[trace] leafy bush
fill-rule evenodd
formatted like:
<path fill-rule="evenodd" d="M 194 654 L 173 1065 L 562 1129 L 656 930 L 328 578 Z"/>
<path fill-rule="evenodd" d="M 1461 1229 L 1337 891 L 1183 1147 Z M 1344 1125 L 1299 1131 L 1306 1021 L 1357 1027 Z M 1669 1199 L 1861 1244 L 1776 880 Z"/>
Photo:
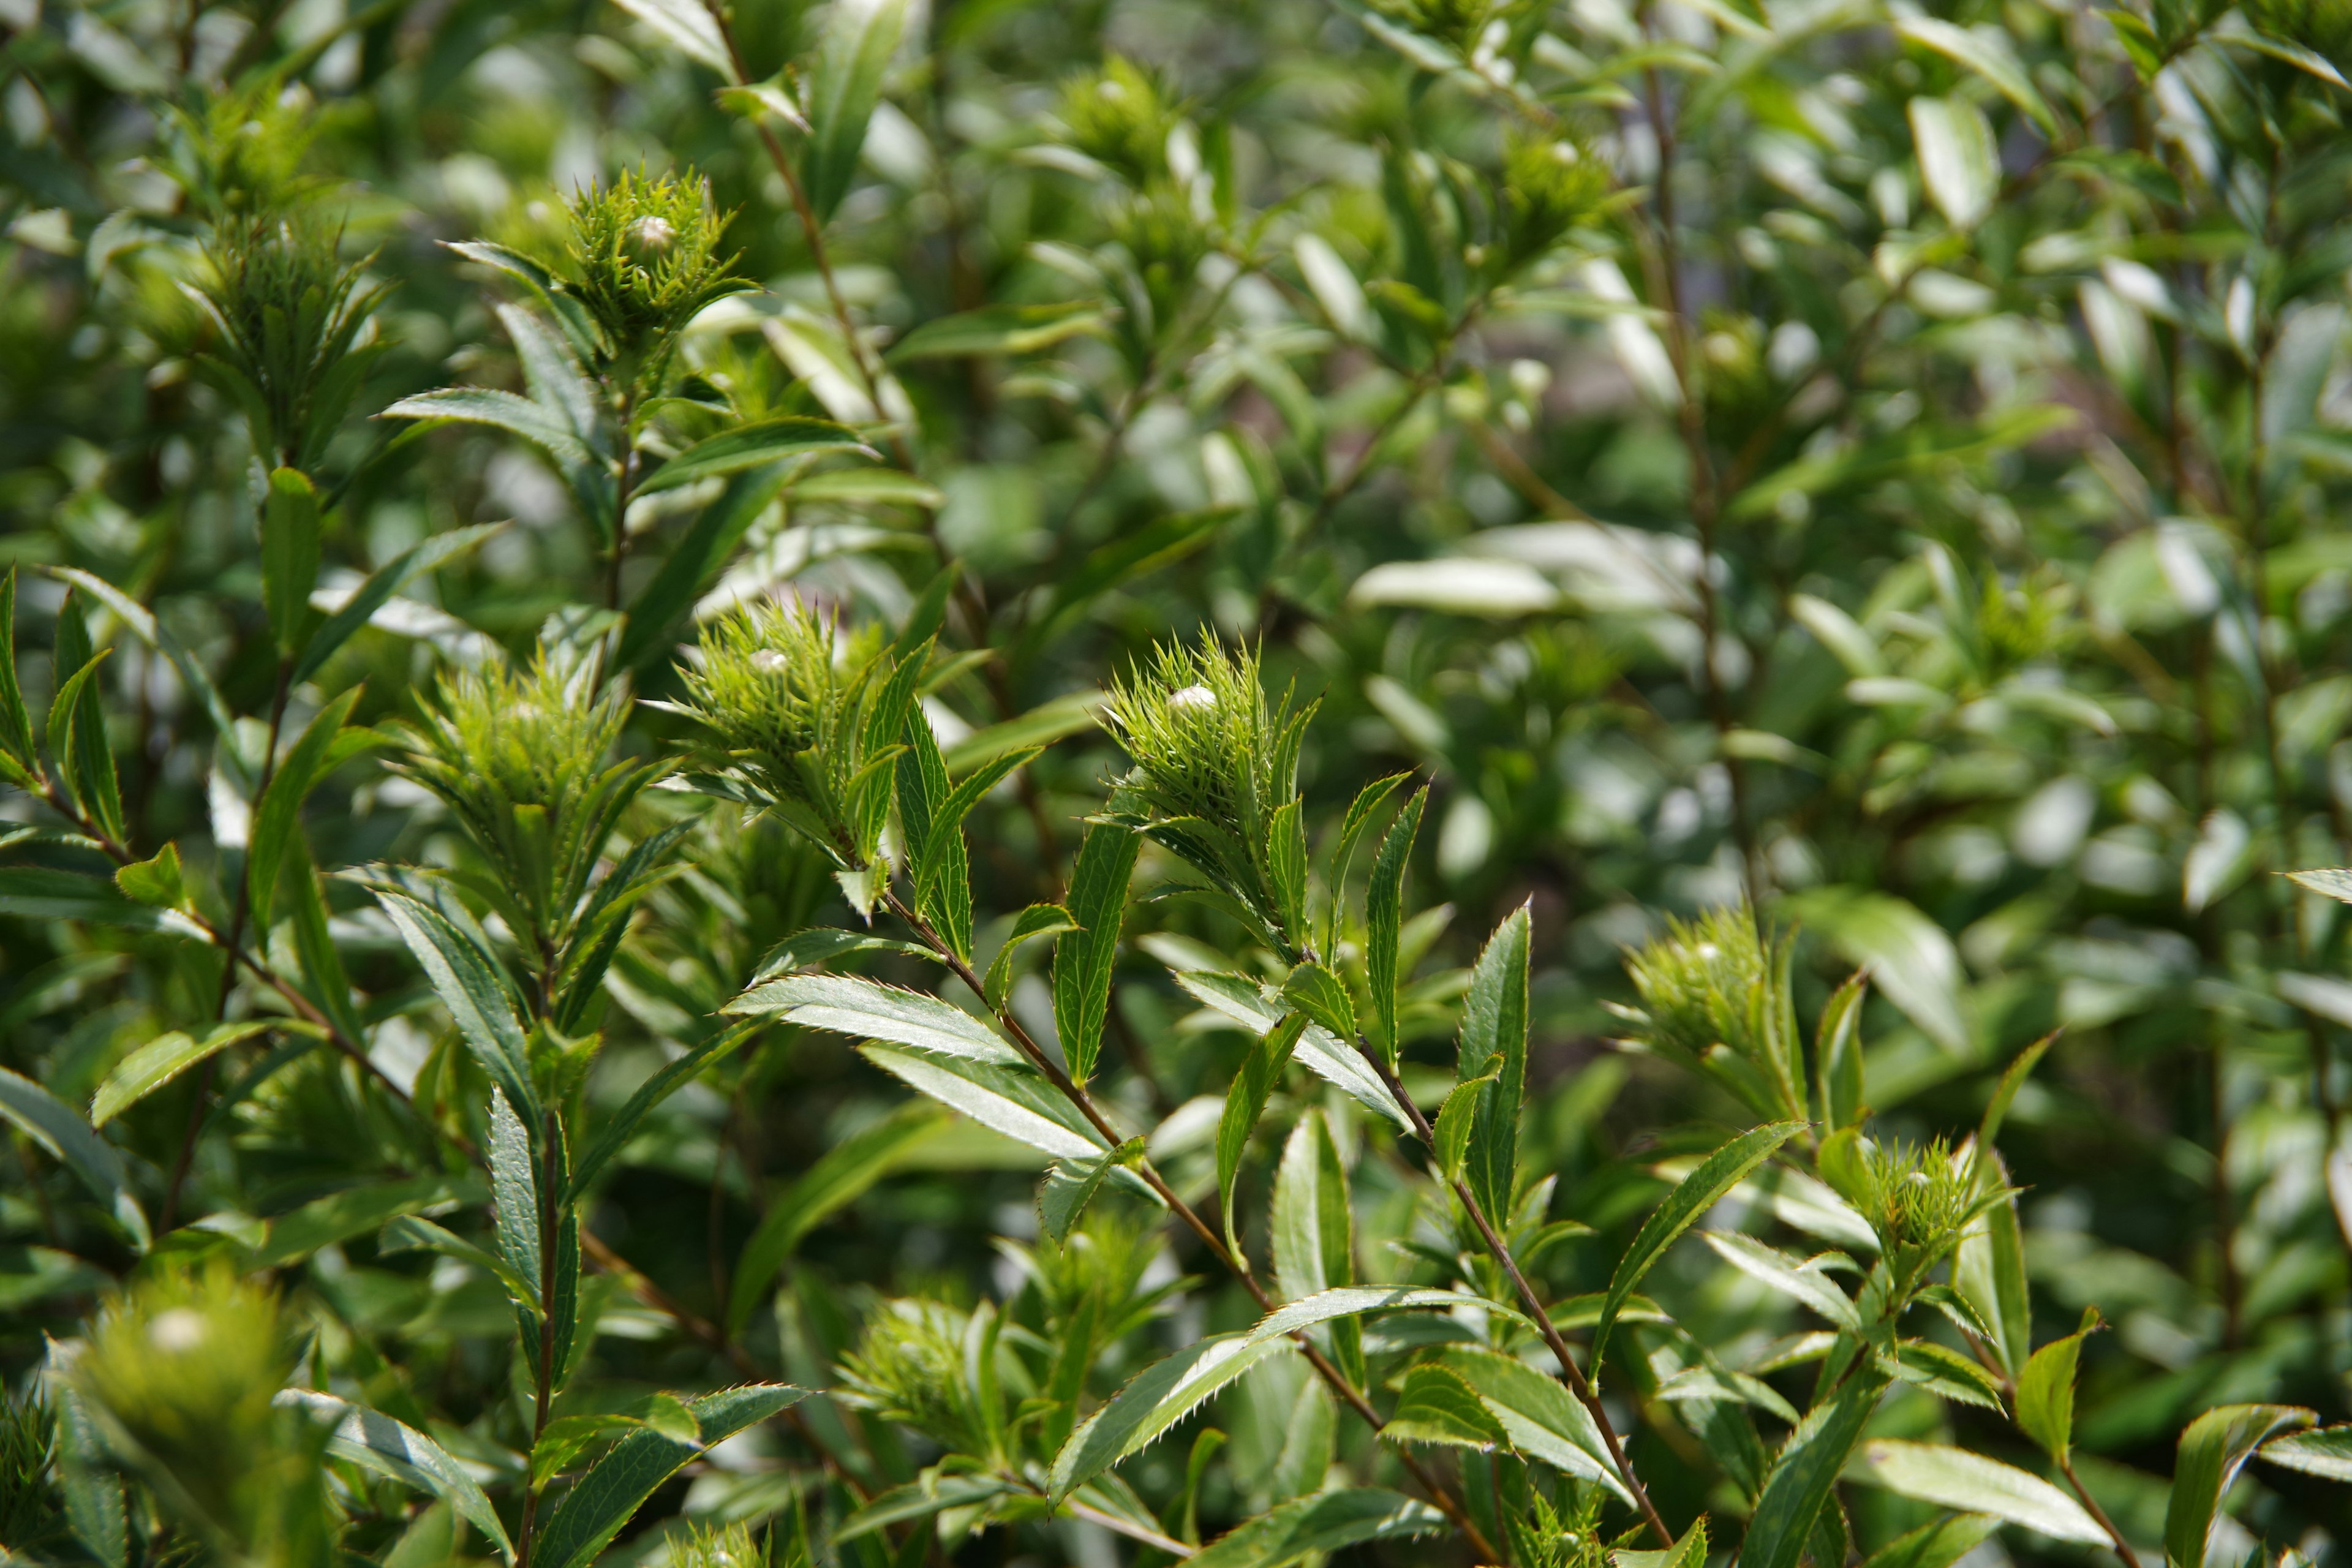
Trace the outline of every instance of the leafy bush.
<path fill-rule="evenodd" d="M 2061 5 L 1732 0 L 772 5 L 21 3 L 6 8 L 0 586 L 0 1100 L 17 1167 L 0 1203 L 0 1560 L 37 1563 L 728 1564 L 1480 1563 L 1526 1568 L 1996 1568 L 2004 1562 L 2321 1563 L 2352 1531 L 2352 1172 L 2343 1058 L 2352 826 L 2347 253 L 2352 16 L 2340 0 Z"/>

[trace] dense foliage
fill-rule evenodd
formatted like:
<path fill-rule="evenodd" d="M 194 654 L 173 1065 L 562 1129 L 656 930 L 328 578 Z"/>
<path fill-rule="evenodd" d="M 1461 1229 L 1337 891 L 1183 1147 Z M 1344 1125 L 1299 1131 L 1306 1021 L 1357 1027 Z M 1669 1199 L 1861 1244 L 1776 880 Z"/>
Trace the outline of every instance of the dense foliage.
<path fill-rule="evenodd" d="M 2318 1564 L 2352 1552 L 2352 11 L 2344 0 L 6 0 L 0 4 L 0 1562 L 67 1564 L 780 1564 L 1442 1563 L 1575 1568 Z"/>

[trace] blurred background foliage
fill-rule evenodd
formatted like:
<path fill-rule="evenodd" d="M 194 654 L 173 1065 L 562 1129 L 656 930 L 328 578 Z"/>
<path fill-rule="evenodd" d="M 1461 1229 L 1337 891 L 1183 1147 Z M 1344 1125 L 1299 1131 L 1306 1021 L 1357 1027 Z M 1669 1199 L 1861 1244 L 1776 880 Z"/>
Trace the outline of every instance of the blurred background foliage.
<path fill-rule="evenodd" d="M 2340 0 L 755 0 L 715 15 L 687 0 L 4 0 L 0 16 L 0 499 L 23 688 L 37 714 L 93 639 L 112 654 L 60 709 L 84 783 L 110 769 L 120 856 L 176 879 L 125 920 L 57 879 L 91 863 L 32 793 L 10 794 L 0 938 L 0 1062 L 79 1111 L 158 1037 L 284 1012 L 173 923 L 184 863 L 196 912 L 293 951 L 235 872 L 278 747 L 327 710 L 355 728 L 420 722 L 436 678 L 603 637 L 641 697 L 676 702 L 695 623 L 775 595 L 890 629 L 958 563 L 925 708 L 950 774 L 1051 742 L 970 819 L 981 952 L 1047 900 L 1122 753 L 1095 722 L 1098 694 L 1161 641 L 1209 632 L 1260 648 L 1270 689 L 1321 703 L 1297 762 L 1318 844 L 1362 784 L 1407 768 L 1432 781 L 1404 965 L 1408 1082 L 1449 1035 L 1480 935 L 1531 902 L 1535 1003 L 1522 1167 L 1559 1178 L 1553 1211 L 1622 1240 L 1671 1163 L 1743 1115 L 1722 1092 L 1612 1045 L 1629 944 L 1743 896 L 1793 930 L 1800 1012 L 1866 966 L 1867 1106 L 1902 1135 L 1966 1134 L 2021 1047 L 2063 1030 L 2003 1131 L 2045 1335 L 2097 1308 L 2076 1418 L 2079 1465 L 2130 1533 L 2155 1540 L 2177 1432 L 2211 1405 L 2260 1398 L 2352 1412 L 2345 910 L 2277 874 L 2352 859 L 2352 334 L 2347 334 L 2352 17 Z M 322 753 L 301 827 L 372 1068 L 248 1032 L 106 1120 L 100 1142 L 159 1231 L 276 1265 L 315 1364 L 486 1468 L 510 1461 L 509 1311 L 487 1274 L 389 1250 L 352 1194 L 480 1198 L 369 1073 L 458 1129 L 487 1091 L 364 883 L 391 862 L 482 868 L 442 789 L 373 742 Z M 962 1123 L 906 1121 L 904 1094 L 835 1036 L 778 1026 L 671 1099 L 619 1152 L 590 1212 L 625 1270 L 591 1273 L 595 1402 L 769 1374 L 822 1386 L 886 1296 L 971 1303 L 1058 1287 L 1032 1201 L 1041 1158 Z M 856 921 L 828 866 L 780 826 L 650 790 L 629 807 L 633 834 L 678 825 L 684 871 L 646 891 L 604 979 L 590 1101 L 616 1107 L 799 931 Z M 142 1251 L 20 1105 L 0 1219 L 0 1364 L 25 1382 Z M 1154 901 L 1131 913 L 1105 1053 L 1146 1125 L 1225 1092 L 1246 1038 L 1166 977 L 1238 940 L 1215 912 Z M 826 1444 L 881 1479 L 911 1473 L 886 1424 L 824 1415 L 686 1483 L 668 1510 L 702 1527 L 786 1516 Z M 1192 1503 L 1213 1522 L 1262 1506 L 1295 1390 L 1245 1382 L 1217 1408 L 1233 1448 Z M 1762 1343 L 1788 1325 L 1780 1299 L 1679 1252 L 1647 1287 L 1712 1344 Z M 2230 1543 L 2342 1552 L 2344 1494 L 2266 1470 L 2236 1495 Z M 435 389 L 487 388 L 564 413 L 524 310 L 552 298 L 601 402 L 551 436 Z M 784 419 L 838 422 L 865 441 L 726 464 L 697 443 Z M 1411 1184 L 1361 1171 L 1365 1256 L 1414 1232 Z M 287 652 L 389 565 L 396 590 L 309 668 Z M 625 757 L 663 755 L 693 734 L 677 712 L 640 705 L 613 718 Z M 286 597 L 265 514 L 314 516 L 310 591 Z M 1102 1563 L 1108 1536 L 1027 1524 L 1003 1555 Z M 1194 1281 L 1161 1303 L 1197 1329 L 1246 1317 L 1233 1286 Z M 387 1493 L 357 1549 L 437 1562 Z M 1600 1289 L 1609 1256 L 1566 1245 L 1543 1259 L 1556 1294 Z M 1167 1285 L 1200 1260 L 1124 1236 L 1135 1278 Z M 1137 1484 L 1157 1501 L 1184 1486 L 1184 1449 L 1165 1445 Z M 1657 1489 L 1678 1523 L 1706 1500 L 1698 1468 Z M 1653 1478 L 1673 1477 L 1674 1427 L 1633 1433 Z M 1045 979 L 1015 968 L 1014 1010 L 1051 1016 Z M 2014 1531 L 1985 1552 L 2081 1554 Z"/>

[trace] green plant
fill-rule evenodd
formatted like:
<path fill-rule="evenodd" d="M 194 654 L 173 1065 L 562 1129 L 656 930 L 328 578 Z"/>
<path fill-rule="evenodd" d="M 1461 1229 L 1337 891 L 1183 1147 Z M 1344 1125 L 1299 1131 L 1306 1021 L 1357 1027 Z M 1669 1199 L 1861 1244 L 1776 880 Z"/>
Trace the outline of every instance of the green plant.
<path fill-rule="evenodd" d="M 0 1102 L 13 1164 L 0 1198 L 0 1556 L 37 1563 L 733 1564 L 1456 1563 L 1535 1568 L 1944 1568 L 1988 1562 L 2325 1564 L 2352 1531 L 2346 935 L 2352 829 L 2346 103 L 2341 5 L 1484 4 L 488 4 L 192 7 L 98 2 L 13 12 L 0 90 Z"/>

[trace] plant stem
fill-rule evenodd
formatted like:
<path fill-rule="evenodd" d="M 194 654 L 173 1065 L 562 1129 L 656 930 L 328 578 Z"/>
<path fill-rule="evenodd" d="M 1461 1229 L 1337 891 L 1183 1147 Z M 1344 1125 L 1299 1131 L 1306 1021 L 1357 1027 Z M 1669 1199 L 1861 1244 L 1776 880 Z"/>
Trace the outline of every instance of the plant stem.
<path fill-rule="evenodd" d="M 2138 1558 L 2135 1550 L 2108 1514 L 2077 1476 L 2070 1456 L 2060 1457 L 2058 1463 L 2062 1475 L 2095 1521 L 2108 1536 L 2114 1548 L 2126 1568 L 2138 1568 Z"/>
<path fill-rule="evenodd" d="M 1533 1321 L 1560 1368 L 1560 1380 L 1593 1418 L 1617 1472 L 1661 1546 L 1671 1547 L 1675 1539 L 1638 1479 L 1598 1394 L 1571 1355 L 1570 1349 L 1551 1321 L 1549 1310 L 1532 1289 L 1507 1244 L 1489 1220 L 1473 1192 L 1461 1178 L 1448 1178 L 1448 1185 L 1478 1231 L 1488 1252 L 1505 1272 L 1528 1315 Z M 1435 1151 L 1434 1130 L 1385 1060 L 1359 1036 L 1354 1044 L 1376 1071 L 1425 1146 Z"/>
<path fill-rule="evenodd" d="M 1146 1159 L 1134 1168 L 1162 1203 L 1194 1233 L 1215 1258 L 1244 1286 L 1262 1313 L 1272 1310 L 1276 1304 L 1244 1262 L 1234 1255 L 1214 1228 L 1168 1184 Z M 992 1007 L 992 1014 L 1027 1059 L 1095 1128 L 1109 1148 L 1125 1142 L 1087 1092 L 1043 1049 L 1008 1007 Z M 1501 1562 L 1501 1557 L 1449 1489 L 1410 1450 L 1401 1447 L 1393 1450 L 1406 1468 L 1486 1562 Z M 1386 1425 L 1365 1395 L 1301 1331 L 1289 1336 L 1328 1386 L 1377 1433 Z M 894 889 L 885 889 L 887 905 L 983 1002 L 988 994 L 980 977 Z"/>

